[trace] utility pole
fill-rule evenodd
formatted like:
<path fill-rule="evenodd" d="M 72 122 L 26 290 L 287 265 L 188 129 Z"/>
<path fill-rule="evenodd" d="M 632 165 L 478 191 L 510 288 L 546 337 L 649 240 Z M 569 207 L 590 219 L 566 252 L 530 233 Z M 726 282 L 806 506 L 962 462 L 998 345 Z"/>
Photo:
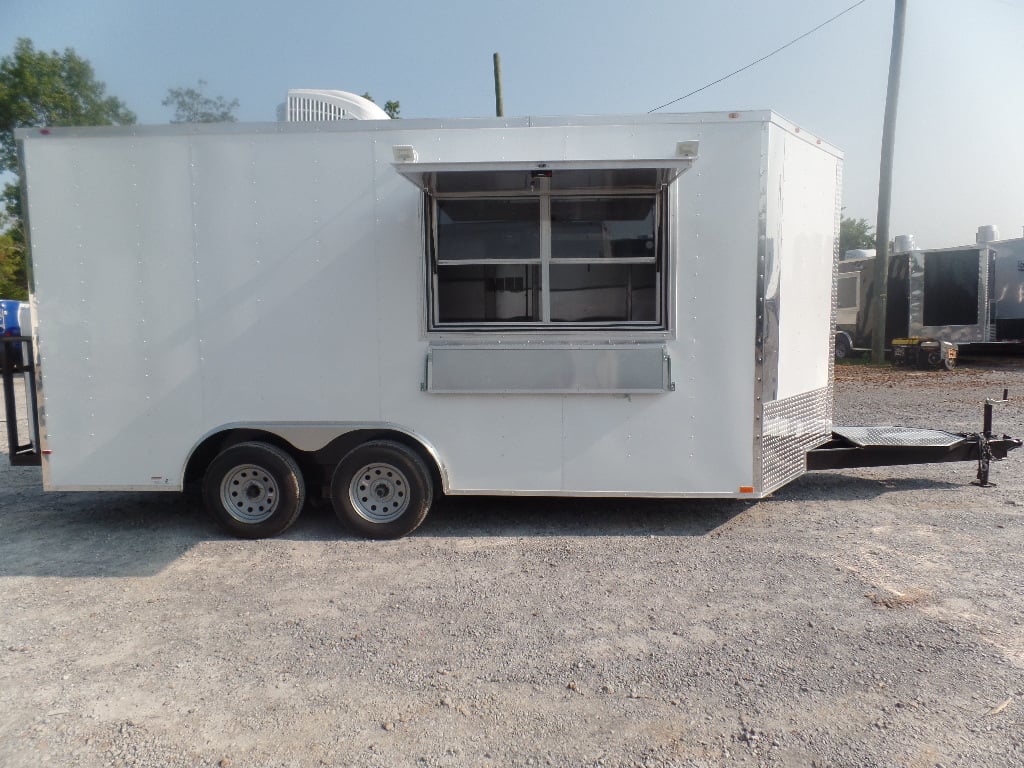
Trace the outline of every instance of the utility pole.
<path fill-rule="evenodd" d="M 872 302 L 872 314 L 874 318 L 874 328 L 872 334 L 872 361 L 877 364 L 884 362 L 887 312 L 887 281 L 889 269 L 889 228 L 896 119 L 906 12 L 906 0 L 895 0 L 894 19 L 886 102 L 882 138 L 876 230 L 876 253 Z"/>
<path fill-rule="evenodd" d="M 502 89 L 500 55 L 496 51 L 493 55 L 493 63 L 495 91 L 496 116 L 500 117 L 504 116 Z"/>

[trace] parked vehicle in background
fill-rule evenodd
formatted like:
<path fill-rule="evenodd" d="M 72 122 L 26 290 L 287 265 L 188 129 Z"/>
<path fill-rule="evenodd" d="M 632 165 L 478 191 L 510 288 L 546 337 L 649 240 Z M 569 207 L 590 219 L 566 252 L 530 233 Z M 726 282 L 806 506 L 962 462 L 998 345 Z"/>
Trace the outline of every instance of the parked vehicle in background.
<path fill-rule="evenodd" d="M 29 304 L 18 300 L 0 299 L 0 337 L 7 338 L 12 338 L 30 334 L 31 325 L 29 319 Z M 20 364 L 23 358 L 22 345 L 15 344 L 10 347 L 10 355 L 13 363 Z"/>
<path fill-rule="evenodd" d="M 836 298 L 836 315 L 835 356 L 838 360 L 849 358 L 852 354 L 862 352 L 870 348 L 870 339 L 865 343 L 858 330 L 858 324 L 861 312 L 867 308 L 870 303 L 870 297 L 864 290 L 870 282 L 871 272 L 874 267 L 875 250 L 871 249 L 857 249 L 841 254 L 838 266 Z"/>
<path fill-rule="evenodd" d="M 27 317 L 28 309 L 28 304 L 17 300 L 0 299 L 0 335 L 7 337 L 21 336 L 23 327 L 27 332 L 29 326 Z"/>
<path fill-rule="evenodd" d="M 930 342 L 918 359 L 950 368 L 959 353 L 1024 350 L 1024 238 L 1000 239 L 996 227 L 990 225 L 979 227 L 974 245 L 925 250 L 917 248 L 911 235 L 897 236 L 889 263 L 885 333 L 885 345 L 898 360 L 896 340 L 903 340 L 904 352 L 909 348 L 905 341 L 916 339 Z M 871 298 L 874 291 L 874 251 L 848 251 L 838 265 L 835 353 L 837 360 L 870 349 L 876 323 L 871 313 Z M 945 350 L 959 349 L 951 358 Z"/>

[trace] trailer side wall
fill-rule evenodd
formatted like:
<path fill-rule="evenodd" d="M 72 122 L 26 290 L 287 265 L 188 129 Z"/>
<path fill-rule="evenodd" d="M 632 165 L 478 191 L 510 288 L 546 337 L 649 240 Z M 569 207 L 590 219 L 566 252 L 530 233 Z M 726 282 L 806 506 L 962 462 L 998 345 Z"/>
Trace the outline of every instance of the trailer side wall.
<path fill-rule="evenodd" d="M 829 384 L 831 263 L 822 262 L 833 218 L 822 200 L 836 199 L 838 152 L 813 145 L 768 113 L 611 119 L 429 122 L 219 127 L 67 131 L 21 136 L 27 174 L 43 407 L 44 481 L 47 489 L 180 488 L 189 454 L 204 437 L 235 427 L 261 428 L 311 452 L 354 428 L 392 428 L 415 436 L 438 458 L 446 492 L 683 496 L 752 496 L 764 491 L 764 404 L 818 401 Z M 395 147 L 416 147 L 420 162 L 542 161 L 590 164 L 675 157 L 680 145 L 700 144 L 695 164 L 668 187 L 666 329 L 430 330 L 428 233 L 423 191 L 397 170 Z M 665 362 L 666 386 L 647 393 L 563 391 L 444 393 L 429 390 L 427 372 L 433 351 L 525 349 L 528 367 L 549 359 L 604 356 L 619 366 L 633 350 Z M 771 417 L 787 446 L 807 444 L 806 423 L 793 430 Z M 774 304 L 772 325 L 764 320 L 765 288 Z"/>

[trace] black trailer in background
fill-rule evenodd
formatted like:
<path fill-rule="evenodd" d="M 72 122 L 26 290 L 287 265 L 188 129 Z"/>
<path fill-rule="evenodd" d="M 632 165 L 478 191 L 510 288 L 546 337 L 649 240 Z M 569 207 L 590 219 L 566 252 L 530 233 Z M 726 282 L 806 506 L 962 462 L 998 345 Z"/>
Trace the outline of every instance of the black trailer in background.
<path fill-rule="evenodd" d="M 1024 237 L 952 248 L 922 250 L 918 249 L 895 253 L 890 260 L 887 284 L 886 347 L 892 350 L 895 339 L 929 339 L 958 345 L 960 354 L 1024 353 Z M 858 255 L 838 262 L 836 356 L 840 359 L 855 351 L 869 350 L 877 323 L 872 313 L 871 298 L 874 291 L 874 257 Z"/>

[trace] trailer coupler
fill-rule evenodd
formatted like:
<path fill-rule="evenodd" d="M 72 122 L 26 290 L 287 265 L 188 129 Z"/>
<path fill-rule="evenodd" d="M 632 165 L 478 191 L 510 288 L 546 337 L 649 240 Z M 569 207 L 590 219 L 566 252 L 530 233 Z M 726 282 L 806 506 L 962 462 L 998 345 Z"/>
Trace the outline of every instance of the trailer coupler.
<path fill-rule="evenodd" d="M 807 453 L 807 470 L 836 469 L 964 461 L 976 461 L 978 465 L 976 485 L 990 487 L 989 476 L 991 463 L 1005 458 L 1009 451 L 1021 447 L 1023 441 L 1006 435 L 995 435 L 992 431 L 992 410 L 994 405 L 1007 402 L 1007 393 L 1004 389 L 1002 400 L 986 400 L 983 429 L 976 433 L 954 433 L 938 430 L 901 427 L 834 427 L 830 441 Z"/>

